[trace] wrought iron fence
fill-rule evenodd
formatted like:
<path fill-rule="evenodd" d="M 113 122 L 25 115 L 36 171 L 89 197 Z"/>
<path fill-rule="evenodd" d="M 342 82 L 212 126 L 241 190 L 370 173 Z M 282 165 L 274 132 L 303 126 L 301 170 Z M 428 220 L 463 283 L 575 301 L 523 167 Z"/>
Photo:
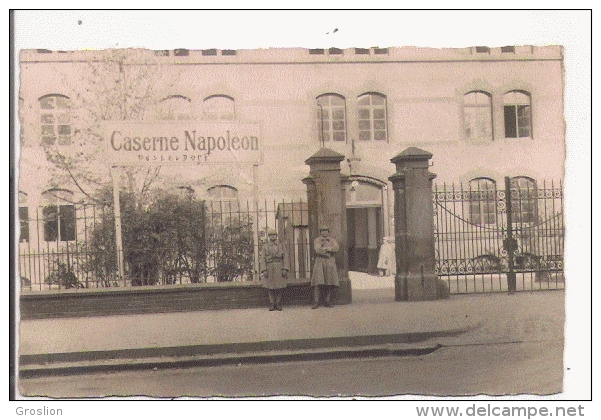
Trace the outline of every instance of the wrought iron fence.
<path fill-rule="evenodd" d="M 434 207 L 436 269 L 438 275 L 448 282 L 451 293 L 477 293 L 482 292 L 557 289 L 564 288 L 563 257 L 564 251 L 563 196 L 561 184 L 538 183 L 528 177 L 505 178 L 505 188 L 497 189 L 493 180 L 481 179 L 466 186 L 444 185 L 436 187 L 433 195 Z"/>
<path fill-rule="evenodd" d="M 193 198 L 173 195 L 159 198 L 150 205 L 142 207 L 125 197 L 121 199 L 122 250 L 116 247 L 115 220 L 112 205 L 71 204 L 62 206 L 48 206 L 32 209 L 20 208 L 21 236 L 19 246 L 19 270 L 22 289 L 34 290 L 99 288 L 217 282 L 250 281 L 258 280 L 259 251 L 266 240 L 268 229 L 277 229 L 280 238 L 287 246 L 291 268 L 289 278 L 307 278 L 310 270 L 307 203 L 300 201 L 263 201 L 259 203 L 235 200 L 215 201 L 200 201 Z M 120 278 L 118 268 L 119 252 L 124 260 L 124 275 Z"/>

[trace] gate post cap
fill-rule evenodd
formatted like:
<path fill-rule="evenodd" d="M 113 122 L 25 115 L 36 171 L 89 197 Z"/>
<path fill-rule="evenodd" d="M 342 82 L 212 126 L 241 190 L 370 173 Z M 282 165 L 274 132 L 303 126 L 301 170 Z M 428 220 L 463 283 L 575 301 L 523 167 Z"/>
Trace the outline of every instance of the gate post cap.
<path fill-rule="evenodd" d="M 416 160 L 428 160 L 432 158 L 433 154 L 431 153 L 416 147 L 409 147 L 390 159 L 391 163 L 396 163 L 401 161 Z"/>

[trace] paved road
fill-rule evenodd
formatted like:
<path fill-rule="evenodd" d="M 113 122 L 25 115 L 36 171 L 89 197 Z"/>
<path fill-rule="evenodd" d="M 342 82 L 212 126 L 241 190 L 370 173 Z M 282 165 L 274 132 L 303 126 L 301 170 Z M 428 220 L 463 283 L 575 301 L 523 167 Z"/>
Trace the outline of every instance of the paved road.
<path fill-rule="evenodd" d="M 154 370 L 28 379 L 21 381 L 21 394 L 33 396 L 74 397 L 129 396 L 141 395 L 154 397 L 261 396 L 286 395 L 329 396 L 380 396 L 409 394 L 428 395 L 472 395 L 482 393 L 490 395 L 517 394 L 554 394 L 562 391 L 562 363 L 563 341 L 559 341 L 450 346 L 424 356 L 322 361 L 180 369 Z"/>

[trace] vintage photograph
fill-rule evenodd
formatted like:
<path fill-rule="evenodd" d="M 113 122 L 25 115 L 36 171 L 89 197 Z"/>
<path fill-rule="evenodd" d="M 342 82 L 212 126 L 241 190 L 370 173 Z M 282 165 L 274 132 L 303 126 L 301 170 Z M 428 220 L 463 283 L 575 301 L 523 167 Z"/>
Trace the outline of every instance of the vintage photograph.
<path fill-rule="evenodd" d="M 566 46 L 558 44 L 480 44 L 446 47 L 406 45 L 401 36 L 388 45 L 338 45 L 336 36 L 349 28 L 331 26 L 327 44 L 290 47 L 220 48 L 218 41 L 196 49 L 180 44 L 165 48 L 140 47 L 88 49 L 25 48 L 18 51 L 18 225 L 16 254 L 18 309 L 18 393 L 20 398 L 185 397 L 391 397 L 550 396 L 564 393 L 565 297 L 571 277 L 564 272 L 566 235 L 565 199 L 566 120 L 565 116 Z M 71 12 L 67 23 L 75 27 L 91 23 Z"/>

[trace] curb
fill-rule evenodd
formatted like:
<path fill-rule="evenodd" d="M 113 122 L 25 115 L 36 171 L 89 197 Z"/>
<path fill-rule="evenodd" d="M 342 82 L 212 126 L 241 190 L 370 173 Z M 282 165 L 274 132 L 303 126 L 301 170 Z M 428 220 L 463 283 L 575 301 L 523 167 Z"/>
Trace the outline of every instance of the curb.
<path fill-rule="evenodd" d="M 439 344 L 427 346 L 418 346 L 403 344 L 389 344 L 381 346 L 339 347 L 301 350 L 251 352 L 244 354 L 230 354 L 202 355 L 178 357 L 161 357 L 93 360 L 86 363 L 54 363 L 50 365 L 33 364 L 20 367 L 18 376 L 22 379 L 52 376 L 61 376 L 139 370 L 150 370 L 234 365 L 239 366 L 243 365 L 301 361 L 314 361 L 353 358 L 360 358 L 417 356 L 429 354 L 443 347 Z"/>

